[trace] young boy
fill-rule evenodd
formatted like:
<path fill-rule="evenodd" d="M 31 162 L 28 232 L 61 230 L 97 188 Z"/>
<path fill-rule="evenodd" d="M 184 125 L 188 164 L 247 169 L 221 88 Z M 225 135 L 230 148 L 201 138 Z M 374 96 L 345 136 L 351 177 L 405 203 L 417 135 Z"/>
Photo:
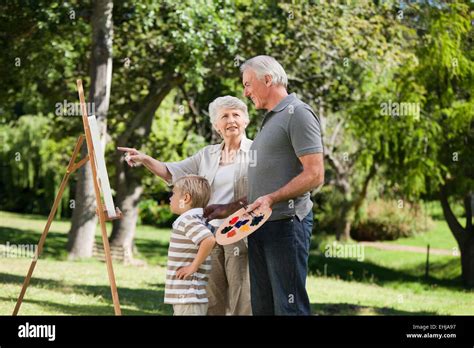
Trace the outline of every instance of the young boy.
<path fill-rule="evenodd" d="M 211 267 L 211 261 L 210 254 L 215 244 L 215 239 L 213 234 L 209 229 L 203 217 L 203 209 L 207 204 L 210 198 L 210 186 L 207 180 L 203 177 L 195 175 L 180 177 L 174 184 L 173 193 L 170 199 L 170 208 L 173 213 L 180 215 L 174 223 L 169 246 L 165 288 L 165 298 L 164 302 L 173 305 L 174 315 L 206 315 L 208 306 L 208 299 L 206 288 Z"/>

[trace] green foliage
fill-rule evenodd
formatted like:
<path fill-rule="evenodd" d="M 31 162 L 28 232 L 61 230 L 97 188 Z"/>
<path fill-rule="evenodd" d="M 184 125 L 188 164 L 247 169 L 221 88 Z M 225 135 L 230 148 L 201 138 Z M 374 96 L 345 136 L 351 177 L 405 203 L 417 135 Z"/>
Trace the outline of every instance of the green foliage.
<path fill-rule="evenodd" d="M 417 15 L 424 14 L 422 24 L 424 29 L 417 52 L 420 63 L 414 73 L 426 91 L 426 103 L 422 106 L 425 111 L 424 116 L 442 130 L 437 137 L 429 141 L 437 144 L 434 149 L 431 159 L 435 165 L 441 168 L 441 177 L 433 179 L 430 171 L 425 172 L 426 177 L 431 178 L 429 188 L 431 194 L 436 193 L 440 184 L 448 184 L 449 193 L 458 197 L 464 195 L 474 187 L 474 128 L 474 102 L 472 97 L 474 92 L 474 60 L 472 16 L 472 7 L 462 2 L 458 2 L 445 6 L 440 9 L 428 7 L 418 10 Z"/>
<path fill-rule="evenodd" d="M 42 115 L 34 116 L 26 115 L 6 126 L 0 126 L 0 132 L 3 136 L 3 149 L 0 153 L 1 159 L 4 165 L 2 169 L 1 191 L 3 192 L 0 203 L 3 209 L 33 213 L 47 214 L 51 207 L 63 176 L 64 176 L 68 162 L 74 146 L 74 137 L 65 137 L 59 141 L 55 141 L 51 136 L 54 127 L 52 119 Z M 68 216 L 70 212 L 68 205 L 69 189 L 66 188 L 63 202 L 58 208 L 58 214 Z"/>
<path fill-rule="evenodd" d="M 430 217 L 427 216 L 426 212 L 423 212 L 420 206 L 396 201 L 386 201 L 379 199 L 367 204 L 366 210 L 358 222 L 355 223 L 351 231 L 351 236 L 354 240 L 361 241 L 395 240 L 395 239 L 412 236 L 416 234 L 425 232 L 433 228 L 433 223 Z"/>
<path fill-rule="evenodd" d="M 166 82 L 175 76 L 183 76 L 185 82 L 178 87 L 182 88 L 186 85 L 197 91 L 202 91 L 204 78 L 211 78 L 224 73 L 232 60 L 240 35 L 234 22 L 226 20 L 233 16 L 233 6 L 231 1 L 214 2 L 208 1 L 182 1 L 178 2 L 164 1 L 139 1 L 138 3 L 126 2 L 117 3 L 114 12 L 114 19 L 116 23 L 114 45 L 114 64 L 112 98 L 115 102 L 111 106 L 111 114 L 115 116 L 110 119 L 109 125 L 114 138 L 120 135 L 124 124 L 129 123 L 143 104 L 143 99 L 159 81 Z"/>
<path fill-rule="evenodd" d="M 88 51 L 90 43 L 91 30 L 87 20 L 90 10 L 90 2 L 73 0 L 68 2 L 30 1 L 13 0 L 0 4 L 0 44 L 4 53 L 0 56 L 0 82 L 3 88 L 3 92 L 0 96 L 0 121 L 5 122 L 25 114 L 48 114 L 53 112 L 55 104 L 66 99 L 76 101 L 75 79 L 80 76 L 84 78 L 87 74 Z M 68 119 L 58 117 L 55 129 L 59 135 L 66 130 L 70 131 L 72 127 L 81 125 Z"/>
<path fill-rule="evenodd" d="M 152 130 L 145 146 L 141 148 L 142 151 L 163 162 L 171 162 L 183 160 L 199 151 L 203 146 L 207 145 L 203 137 L 188 131 L 190 127 L 190 120 L 187 119 L 184 106 L 175 104 L 176 93 L 172 91 L 163 102 L 155 116 L 155 120 L 152 126 Z M 157 201 L 166 200 L 165 204 L 168 204 L 167 198 L 169 190 L 167 184 L 159 178 L 153 175 L 145 175 L 142 180 L 144 188 L 144 199 L 152 198 Z"/>
<path fill-rule="evenodd" d="M 170 227 L 176 217 L 171 211 L 168 204 L 162 204 L 165 202 L 158 203 L 154 200 L 146 199 L 148 200 L 141 200 L 139 204 L 139 223 L 159 227 Z"/>
<path fill-rule="evenodd" d="M 314 197 L 315 203 L 313 206 L 314 227 L 315 233 L 335 234 L 337 224 L 340 220 L 341 212 L 341 208 L 344 203 L 344 196 L 332 186 L 323 186 L 320 192 Z"/>

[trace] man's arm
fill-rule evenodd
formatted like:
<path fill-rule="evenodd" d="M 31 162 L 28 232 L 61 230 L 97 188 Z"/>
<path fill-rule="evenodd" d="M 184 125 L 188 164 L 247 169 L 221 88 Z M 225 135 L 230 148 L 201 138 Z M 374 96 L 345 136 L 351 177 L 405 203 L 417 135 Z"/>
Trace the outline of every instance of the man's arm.
<path fill-rule="evenodd" d="M 264 196 L 259 197 L 248 207 L 247 211 L 249 212 L 259 208 L 265 208 L 270 207 L 276 203 L 297 197 L 320 186 L 324 183 L 324 170 L 323 153 L 317 153 L 300 156 L 299 159 L 303 166 L 303 171 L 284 186 L 278 190 Z"/>
<path fill-rule="evenodd" d="M 226 204 L 213 204 L 208 206 L 204 208 L 204 217 L 209 221 L 216 219 L 221 219 L 225 218 L 229 216 L 246 205 L 247 205 L 247 197 L 243 197 L 236 201 Z"/>

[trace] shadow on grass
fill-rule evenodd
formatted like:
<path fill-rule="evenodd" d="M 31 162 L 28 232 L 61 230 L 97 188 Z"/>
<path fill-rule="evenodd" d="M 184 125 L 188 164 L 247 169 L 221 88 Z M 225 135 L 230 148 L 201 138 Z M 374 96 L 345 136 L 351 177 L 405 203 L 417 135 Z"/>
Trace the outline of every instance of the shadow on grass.
<path fill-rule="evenodd" d="M 28 299 L 28 290 L 25 296 L 24 302 L 42 305 L 45 307 L 54 308 L 62 313 L 76 315 L 114 315 L 110 287 L 103 285 L 80 285 L 76 284 L 70 285 L 63 282 L 45 278 L 37 278 L 33 277 L 30 282 L 30 286 L 43 288 L 57 292 L 91 296 L 110 303 L 110 305 L 83 305 L 75 303 L 65 304 L 57 303 L 48 301 Z M 118 289 L 120 305 L 135 307 L 136 309 L 123 308 L 123 314 L 134 315 L 172 315 L 172 307 L 163 303 L 164 293 L 164 283 L 154 284 L 157 289 L 136 289 L 120 287 Z M 0 273 L 0 284 L 18 284 L 18 295 L 25 277 L 4 273 Z M 12 300 L 16 302 L 17 298 L 2 298 L 7 302 Z"/>
<path fill-rule="evenodd" d="M 69 286 L 63 282 L 51 279 L 38 278 L 33 275 L 30 280 L 29 287 L 33 286 L 48 289 L 52 289 L 52 290 L 61 288 L 63 290 Z M 26 276 L 26 272 L 24 276 L 15 275 L 7 273 L 0 273 L 0 284 L 19 284 L 18 292 L 19 292 Z"/>
<path fill-rule="evenodd" d="M 134 243 L 138 250 L 139 256 L 145 258 L 148 263 L 153 264 L 159 264 L 165 267 L 166 263 L 168 250 L 168 243 L 164 243 L 157 241 L 153 241 L 146 239 L 135 239 Z"/>
<path fill-rule="evenodd" d="M 327 258 L 323 255 L 312 252 L 309 258 L 308 264 L 309 272 L 314 274 L 321 275 L 334 276 L 341 279 L 366 283 L 374 283 L 380 285 L 393 282 L 400 283 L 417 283 L 421 285 L 432 285 L 442 287 L 453 290 L 464 290 L 460 277 L 456 277 L 452 279 L 438 278 L 431 276 L 427 278 L 410 273 L 413 272 L 423 274 L 424 266 L 422 264 L 410 271 L 392 269 L 366 261 L 360 262 L 354 259 L 340 258 Z M 438 263 L 431 266 L 431 269 L 439 268 L 440 269 L 448 269 L 460 261 L 457 259 L 453 259 L 443 262 L 439 261 Z"/>
<path fill-rule="evenodd" d="M 357 305 L 349 303 L 312 303 L 311 305 L 312 313 L 319 315 L 435 315 L 438 313 L 425 311 L 417 312 L 413 312 L 400 310 L 392 308 Z"/>
<path fill-rule="evenodd" d="M 45 224 L 48 218 L 48 215 L 31 214 L 27 214 L 22 212 L 16 212 L 2 211 L 6 216 L 7 218 L 11 217 L 16 219 L 19 218 L 27 220 L 38 221 L 43 221 Z M 60 218 L 57 214 L 54 218 L 54 222 L 70 222 L 72 218 L 62 217 Z"/>
<path fill-rule="evenodd" d="M 60 303 L 42 300 L 36 300 L 25 298 L 22 303 L 26 303 L 38 305 L 45 309 L 60 312 L 58 315 L 114 315 L 114 308 L 112 304 L 108 305 L 83 305 L 74 303 L 68 304 L 62 304 Z M 122 314 L 127 315 L 139 315 L 150 314 L 145 312 L 123 308 L 122 309 Z M 10 298 L 0 297 L 0 301 L 10 301 Z M 20 308 L 19 315 L 23 314 Z"/>
<path fill-rule="evenodd" d="M 140 310 L 140 311 L 135 314 L 162 314 L 160 315 L 172 314 L 170 306 L 163 303 L 164 295 L 164 284 L 160 283 L 157 290 L 153 289 L 135 289 L 120 287 L 118 289 L 120 303 L 125 306 L 130 306 L 135 307 Z M 75 285 L 73 288 L 78 290 L 78 293 L 104 298 L 108 302 L 112 303 L 112 298 L 110 288 L 109 286 L 87 285 Z"/>
<path fill-rule="evenodd" d="M 41 236 L 41 234 L 34 230 L 10 228 L 11 227 L 0 227 L 0 244 L 6 245 L 7 241 L 11 245 L 23 245 L 27 244 L 33 246 L 37 245 Z M 41 258 L 53 258 L 59 260 L 65 260 L 67 257 L 67 252 L 66 248 L 67 242 L 67 234 L 54 232 L 49 232 L 47 236 Z"/>

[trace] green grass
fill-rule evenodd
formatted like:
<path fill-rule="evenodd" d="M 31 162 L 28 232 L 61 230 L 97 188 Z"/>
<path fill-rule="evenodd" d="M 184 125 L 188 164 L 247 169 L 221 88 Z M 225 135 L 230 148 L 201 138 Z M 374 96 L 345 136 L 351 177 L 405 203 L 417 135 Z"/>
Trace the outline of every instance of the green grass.
<path fill-rule="evenodd" d="M 459 257 L 430 255 L 430 276 L 425 278 L 425 254 L 399 251 L 388 251 L 365 247 L 363 260 L 325 257 L 324 248 L 333 241 L 333 237 L 321 236 L 316 233 L 313 239 L 313 247 L 309 263 L 310 273 L 307 284 L 314 315 L 419 315 L 458 314 L 463 315 L 474 314 L 474 292 L 464 290 L 461 285 Z M 19 314 L 60 315 L 113 315 L 113 309 L 105 264 L 96 260 L 68 261 L 65 249 L 70 221 L 55 221 L 47 238 L 44 253 L 38 263 Z M 163 304 L 165 268 L 169 230 L 139 225 L 136 237 L 139 257 L 147 261 L 147 266 L 139 267 L 114 264 L 122 311 L 126 315 L 171 315 L 171 306 Z M 37 244 L 46 221 L 45 217 L 0 212 L 0 244 Z M 30 263 L 29 259 L 3 258 L 0 262 L 0 315 L 10 315 L 14 306 Z M 437 221 L 434 229 L 430 232 L 390 243 L 425 246 L 428 241 L 432 247 L 449 249 L 456 244 L 444 222 Z"/>
<path fill-rule="evenodd" d="M 434 227 L 429 231 L 425 233 L 421 233 L 416 235 L 409 238 L 401 238 L 397 240 L 388 242 L 386 243 L 391 244 L 405 245 L 425 247 L 430 243 L 430 248 L 447 249 L 452 251 L 454 247 L 458 249 L 458 245 L 453 235 L 449 230 L 445 221 L 434 220 Z"/>
<path fill-rule="evenodd" d="M 110 315 L 114 313 L 105 264 L 94 260 L 73 262 L 65 261 L 56 261 L 48 259 L 38 263 L 19 314 L 26 315 L 56 315 L 60 314 L 81 315 Z M 138 271 L 136 267 L 116 264 L 114 268 L 116 279 L 119 289 L 119 293 L 122 311 L 126 315 L 171 315 L 171 308 L 163 304 L 164 286 L 164 268 L 154 267 L 142 267 Z M 10 315 L 13 309 L 30 262 L 23 259 L 0 265 L 0 315 Z"/>

